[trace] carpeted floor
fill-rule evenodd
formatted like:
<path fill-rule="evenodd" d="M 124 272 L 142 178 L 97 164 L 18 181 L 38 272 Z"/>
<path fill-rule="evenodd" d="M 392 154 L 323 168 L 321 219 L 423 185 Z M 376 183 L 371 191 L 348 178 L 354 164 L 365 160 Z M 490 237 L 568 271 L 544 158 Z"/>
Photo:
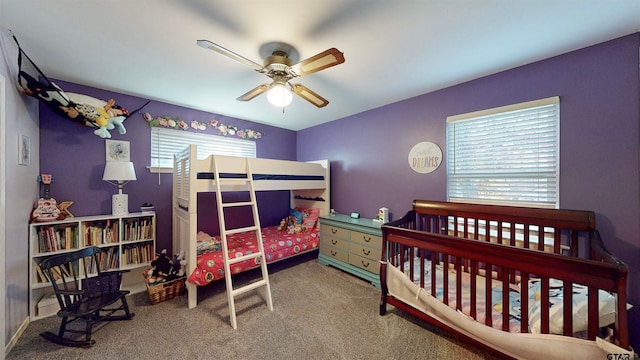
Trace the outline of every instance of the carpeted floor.
<path fill-rule="evenodd" d="M 319 265 L 316 259 L 317 253 L 270 265 L 270 277 L 274 309 L 273 313 L 268 310 L 259 290 L 245 294 L 236 301 L 238 329 L 234 331 L 230 325 L 224 281 L 220 281 L 199 290 L 199 306 L 188 310 L 186 295 L 151 306 L 146 293 L 132 295 L 127 299 L 136 315 L 131 321 L 107 323 L 98 327 L 94 332 L 95 345 L 89 349 L 67 348 L 49 342 L 37 335 L 43 331 L 57 331 L 60 318 L 52 317 L 31 323 L 8 355 L 7 359 L 288 359 L 489 359 L 494 357 L 466 343 L 460 344 L 445 333 L 390 307 L 386 316 L 379 316 L 379 290 L 368 283 L 334 268 Z M 253 271 L 236 276 L 236 284 L 256 278 L 260 273 Z"/>

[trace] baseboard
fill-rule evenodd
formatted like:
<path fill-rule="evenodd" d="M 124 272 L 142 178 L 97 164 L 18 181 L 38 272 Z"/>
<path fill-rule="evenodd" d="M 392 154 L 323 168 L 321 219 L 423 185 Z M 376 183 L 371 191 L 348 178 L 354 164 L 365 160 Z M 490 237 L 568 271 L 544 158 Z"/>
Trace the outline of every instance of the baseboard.
<path fill-rule="evenodd" d="M 5 357 L 7 357 L 11 350 L 22 335 L 26 329 L 30 322 L 29 316 L 28 318 L 27 316 L 21 325 L 8 343 L 5 348 Z"/>

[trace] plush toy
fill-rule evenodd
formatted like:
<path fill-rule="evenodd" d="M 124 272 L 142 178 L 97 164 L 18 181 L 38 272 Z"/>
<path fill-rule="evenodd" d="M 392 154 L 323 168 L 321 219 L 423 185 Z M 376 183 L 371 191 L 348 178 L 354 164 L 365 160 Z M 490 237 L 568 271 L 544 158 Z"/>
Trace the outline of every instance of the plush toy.
<path fill-rule="evenodd" d="M 151 262 L 152 269 L 149 270 L 149 284 L 158 282 L 162 280 L 171 273 L 172 267 L 172 263 L 171 259 L 167 255 L 167 250 L 163 249 L 161 253 L 157 255 L 156 259 Z"/>
<path fill-rule="evenodd" d="M 287 233 L 292 234 L 298 234 L 302 233 L 306 231 L 306 227 L 300 224 L 294 224 L 287 227 Z"/>
<path fill-rule="evenodd" d="M 175 254 L 172 260 L 172 266 L 170 274 L 170 276 L 175 277 L 180 277 L 184 276 L 185 272 L 184 271 L 184 266 L 186 265 L 185 254 L 185 253 L 186 252 L 182 251 L 176 254 Z"/>
<path fill-rule="evenodd" d="M 278 227 L 277 228 L 278 231 L 286 231 L 288 227 L 288 218 L 283 218 L 280 223 Z"/>

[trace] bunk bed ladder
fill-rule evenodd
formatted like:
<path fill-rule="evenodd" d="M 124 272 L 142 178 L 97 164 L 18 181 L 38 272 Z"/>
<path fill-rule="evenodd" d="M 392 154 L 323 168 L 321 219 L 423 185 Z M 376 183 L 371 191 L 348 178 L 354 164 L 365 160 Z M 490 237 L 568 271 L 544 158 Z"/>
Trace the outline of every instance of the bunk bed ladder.
<path fill-rule="evenodd" d="M 262 241 L 258 241 L 259 252 L 230 259 L 227 240 L 227 236 L 236 233 L 248 231 L 256 231 L 257 239 L 262 239 L 262 235 L 252 174 L 250 167 L 249 159 L 245 159 L 246 177 L 225 179 L 220 177 L 221 172 L 215 156 L 212 156 L 214 174 L 216 181 L 216 198 L 224 262 L 224 266 L 226 287 L 230 317 L 230 321 L 233 328 L 237 330 L 237 324 L 235 306 L 235 297 L 247 292 L 265 286 L 265 291 L 264 296 L 269 310 L 273 312 L 273 305 L 265 255 L 264 246 Z M 250 283 L 237 288 L 233 288 L 231 265 L 244 261 L 253 259 L 260 262 L 261 278 Z M 248 206 L 252 207 L 253 222 L 252 226 L 231 229 L 227 229 L 227 225 L 225 221 L 225 209 L 235 207 L 246 207 Z M 236 202 L 223 202 L 222 191 L 224 185 L 231 185 L 235 186 L 242 185 L 247 188 L 245 191 L 249 193 L 250 201 Z"/>

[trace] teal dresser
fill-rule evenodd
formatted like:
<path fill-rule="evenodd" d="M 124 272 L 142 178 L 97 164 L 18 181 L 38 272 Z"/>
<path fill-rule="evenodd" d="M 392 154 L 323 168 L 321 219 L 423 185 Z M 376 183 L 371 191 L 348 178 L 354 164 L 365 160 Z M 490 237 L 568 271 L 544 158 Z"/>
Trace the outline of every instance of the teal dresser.
<path fill-rule="evenodd" d="M 381 245 L 382 241 L 381 228 L 381 223 L 375 222 L 371 219 L 354 219 L 346 215 L 337 214 L 333 216 L 320 216 L 320 251 L 318 260 L 321 265 L 330 265 L 359 277 L 370 282 L 380 289 L 379 268 L 379 263 L 381 256 Z"/>

